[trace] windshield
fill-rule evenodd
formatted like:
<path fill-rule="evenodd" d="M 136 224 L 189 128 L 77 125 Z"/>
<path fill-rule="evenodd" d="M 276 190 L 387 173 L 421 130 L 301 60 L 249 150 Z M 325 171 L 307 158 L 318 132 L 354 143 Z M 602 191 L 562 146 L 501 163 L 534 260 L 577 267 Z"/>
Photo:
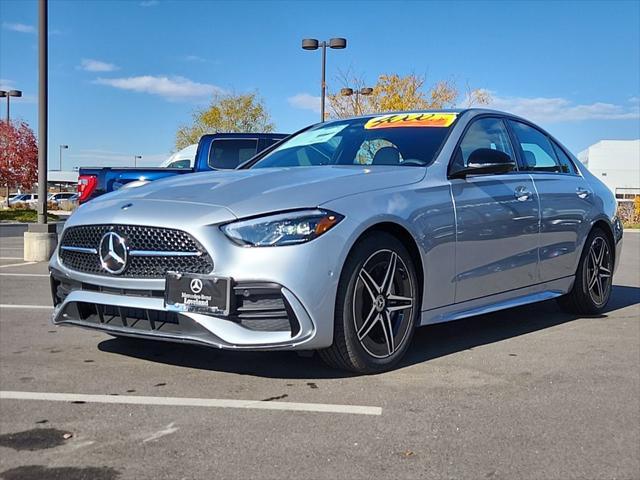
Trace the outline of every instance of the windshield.
<path fill-rule="evenodd" d="M 456 113 L 437 113 L 389 114 L 375 117 L 354 119 L 333 122 L 316 126 L 302 132 L 283 143 L 255 163 L 252 168 L 317 166 L 324 165 L 362 165 L 427 166 L 433 161 L 449 130 L 456 118 Z"/>

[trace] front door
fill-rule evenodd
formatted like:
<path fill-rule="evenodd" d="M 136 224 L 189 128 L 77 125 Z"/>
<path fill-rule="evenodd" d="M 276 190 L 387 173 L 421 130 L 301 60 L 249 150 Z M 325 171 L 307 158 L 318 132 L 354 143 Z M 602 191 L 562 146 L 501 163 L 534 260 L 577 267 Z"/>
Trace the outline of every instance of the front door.
<path fill-rule="evenodd" d="M 539 202 L 531 176 L 524 172 L 515 171 L 505 174 L 474 175 L 461 179 L 451 179 L 451 186 L 456 216 L 456 303 L 505 292 L 538 283 L 537 264 L 538 260 Z M 484 117 L 471 123 L 458 147 L 451 166 L 455 169 L 465 166 L 470 155 L 475 149 L 488 148 L 499 150 L 516 160 L 508 132 L 502 118 Z"/>

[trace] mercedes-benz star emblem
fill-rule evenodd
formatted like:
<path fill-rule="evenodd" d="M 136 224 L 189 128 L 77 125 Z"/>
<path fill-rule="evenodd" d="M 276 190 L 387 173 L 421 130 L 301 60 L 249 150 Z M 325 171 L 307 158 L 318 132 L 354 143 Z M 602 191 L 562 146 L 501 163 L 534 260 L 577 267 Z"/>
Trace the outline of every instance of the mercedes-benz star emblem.
<path fill-rule="evenodd" d="M 108 272 L 116 275 L 122 273 L 125 269 L 127 265 L 128 253 L 124 238 L 115 232 L 111 231 L 106 233 L 101 239 L 99 247 L 99 255 L 102 267 Z"/>
<path fill-rule="evenodd" d="M 197 278 L 195 278 L 191 280 L 190 287 L 192 291 L 194 294 L 198 294 L 202 291 L 203 287 L 203 284 L 201 280 Z"/>

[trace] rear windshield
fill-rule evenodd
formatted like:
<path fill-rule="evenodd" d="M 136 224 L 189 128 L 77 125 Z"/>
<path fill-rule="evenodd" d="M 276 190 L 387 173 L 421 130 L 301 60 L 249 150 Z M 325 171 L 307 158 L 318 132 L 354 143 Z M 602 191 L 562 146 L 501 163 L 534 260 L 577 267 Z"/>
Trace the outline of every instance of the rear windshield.
<path fill-rule="evenodd" d="M 456 113 L 427 113 L 384 115 L 374 117 L 345 120 L 319 125 L 296 135 L 280 145 L 254 164 L 251 168 L 296 167 L 330 165 L 354 165 L 373 166 L 382 165 L 405 166 L 425 166 L 430 164 L 439 150 L 456 118 Z"/>

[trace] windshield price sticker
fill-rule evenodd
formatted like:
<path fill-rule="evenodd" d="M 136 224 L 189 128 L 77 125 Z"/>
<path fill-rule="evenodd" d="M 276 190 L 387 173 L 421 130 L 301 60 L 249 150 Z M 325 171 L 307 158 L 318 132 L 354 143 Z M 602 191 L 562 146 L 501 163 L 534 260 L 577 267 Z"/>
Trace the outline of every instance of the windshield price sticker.
<path fill-rule="evenodd" d="M 365 124 L 364 128 L 369 130 L 387 128 L 414 127 L 448 127 L 455 121 L 457 113 L 413 113 L 411 114 L 393 114 L 376 117 L 371 119 Z"/>
<path fill-rule="evenodd" d="M 325 127 L 322 127 L 304 132 L 297 135 L 293 138 L 285 143 L 274 151 L 284 150 L 290 148 L 327 142 L 329 141 L 348 126 L 348 124 L 344 124 L 342 125 L 337 125 Z"/>

